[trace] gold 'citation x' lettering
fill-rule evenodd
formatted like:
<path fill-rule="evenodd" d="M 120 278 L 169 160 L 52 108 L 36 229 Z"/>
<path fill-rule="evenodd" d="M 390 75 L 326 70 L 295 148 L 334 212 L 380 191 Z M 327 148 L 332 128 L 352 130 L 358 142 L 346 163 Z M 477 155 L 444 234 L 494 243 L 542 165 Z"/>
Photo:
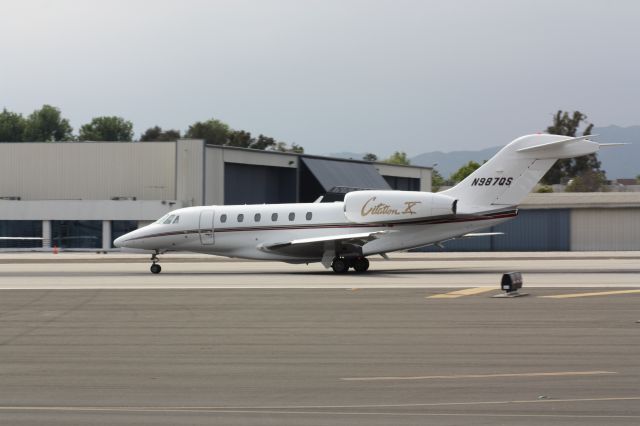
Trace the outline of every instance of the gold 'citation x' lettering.
<path fill-rule="evenodd" d="M 388 204 L 382 203 L 374 204 L 376 197 L 372 197 L 364 203 L 361 209 L 361 215 L 364 217 L 370 215 L 398 215 L 407 214 L 412 215 L 417 213 L 412 210 L 414 206 L 422 202 L 416 201 L 410 201 L 404 202 L 405 206 L 405 210 L 401 212 L 397 209 L 393 208 Z"/>
<path fill-rule="evenodd" d="M 397 209 L 393 209 L 390 205 L 383 203 L 379 203 L 370 207 L 369 205 L 376 200 L 376 197 L 372 197 L 366 201 L 361 210 L 361 216 L 376 215 L 400 215 L 400 213 Z"/>

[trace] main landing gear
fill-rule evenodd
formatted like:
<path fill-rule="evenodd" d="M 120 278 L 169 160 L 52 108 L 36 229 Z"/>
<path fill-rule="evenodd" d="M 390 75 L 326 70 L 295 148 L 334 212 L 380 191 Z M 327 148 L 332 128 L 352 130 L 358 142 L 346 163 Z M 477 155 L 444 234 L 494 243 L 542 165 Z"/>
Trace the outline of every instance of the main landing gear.
<path fill-rule="evenodd" d="M 360 273 L 366 272 L 369 267 L 369 260 L 365 257 L 355 257 L 351 258 L 335 257 L 333 261 L 331 266 L 334 272 L 342 274 L 348 272 L 349 268 L 353 268 L 355 272 Z"/>
<path fill-rule="evenodd" d="M 150 268 L 151 273 L 155 274 L 159 274 L 161 271 L 161 266 L 158 264 L 159 260 L 157 256 L 158 252 L 156 251 L 151 257 L 152 264 Z"/>

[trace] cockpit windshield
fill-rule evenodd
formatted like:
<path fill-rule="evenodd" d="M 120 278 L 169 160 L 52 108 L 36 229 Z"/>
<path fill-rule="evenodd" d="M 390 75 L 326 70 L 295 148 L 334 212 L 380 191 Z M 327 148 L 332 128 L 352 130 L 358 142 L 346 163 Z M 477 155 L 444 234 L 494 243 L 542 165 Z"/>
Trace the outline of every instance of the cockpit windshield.
<path fill-rule="evenodd" d="M 155 222 L 155 224 L 177 224 L 179 221 L 179 215 L 166 214 Z"/>
<path fill-rule="evenodd" d="M 154 223 L 156 224 L 163 224 L 166 219 L 171 215 L 169 214 L 167 214 L 163 216 Z"/>

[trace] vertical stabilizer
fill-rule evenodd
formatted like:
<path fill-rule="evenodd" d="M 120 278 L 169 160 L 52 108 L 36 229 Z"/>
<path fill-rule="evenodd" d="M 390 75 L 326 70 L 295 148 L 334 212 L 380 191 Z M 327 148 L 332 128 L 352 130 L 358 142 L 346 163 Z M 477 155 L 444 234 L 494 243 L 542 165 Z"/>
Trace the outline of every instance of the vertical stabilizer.
<path fill-rule="evenodd" d="M 520 137 L 506 146 L 493 157 L 461 182 L 450 189 L 441 193 L 459 199 L 458 211 L 462 213 L 493 209 L 502 206 L 515 206 L 521 202 L 558 159 L 578 157 L 598 152 L 599 144 L 588 140 L 588 136 L 574 138 L 560 135 L 537 134 Z"/>

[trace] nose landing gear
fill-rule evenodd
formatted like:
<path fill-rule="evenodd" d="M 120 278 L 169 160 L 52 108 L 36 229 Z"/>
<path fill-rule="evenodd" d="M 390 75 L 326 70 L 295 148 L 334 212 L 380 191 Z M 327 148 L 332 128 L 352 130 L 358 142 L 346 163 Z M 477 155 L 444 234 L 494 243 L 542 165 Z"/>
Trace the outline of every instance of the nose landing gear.
<path fill-rule="evenodd" d="M 161 266 L 158 264 L 159 260 L 157 256 L 159 253 L 156 251 L 151 257 L 152 264 L 150 268 L 151 273 L 155 274 L 159 274 L 161 271 Z"/>

